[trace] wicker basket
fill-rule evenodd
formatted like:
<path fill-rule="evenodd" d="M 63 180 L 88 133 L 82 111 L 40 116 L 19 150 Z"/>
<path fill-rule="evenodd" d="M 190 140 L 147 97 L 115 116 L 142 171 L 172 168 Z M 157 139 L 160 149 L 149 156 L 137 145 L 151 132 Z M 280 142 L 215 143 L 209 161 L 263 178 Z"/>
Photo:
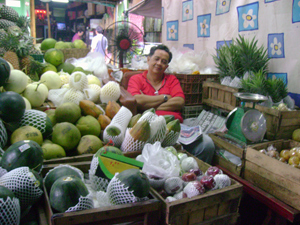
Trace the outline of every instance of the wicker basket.
<path fill-rule="evenodd" d="M 64 60 L 71 58 L 77 58 L 75 59 L 86 57 L 87 55 L 90 51 L 90 49 L 83 49 L 72 48 L 68 49 L 61 49 L 62 53 L 63 51 L 64 56 Z"/>

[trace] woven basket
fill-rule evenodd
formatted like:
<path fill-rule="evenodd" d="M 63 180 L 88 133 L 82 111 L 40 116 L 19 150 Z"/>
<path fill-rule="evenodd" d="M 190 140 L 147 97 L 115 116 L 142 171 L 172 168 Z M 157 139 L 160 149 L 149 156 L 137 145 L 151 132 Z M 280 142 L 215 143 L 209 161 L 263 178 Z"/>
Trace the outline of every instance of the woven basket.
<path fill-rule="evenodd" d="M 64 56 L 64 60 L 71 58 L 77 58 L 75 59 L 86 57 L 86 56 L 90 51 L 90 49 L 83 49 L 72 48 L 68 49 L 61 49 L 62 53 L 63 51 Z"/>

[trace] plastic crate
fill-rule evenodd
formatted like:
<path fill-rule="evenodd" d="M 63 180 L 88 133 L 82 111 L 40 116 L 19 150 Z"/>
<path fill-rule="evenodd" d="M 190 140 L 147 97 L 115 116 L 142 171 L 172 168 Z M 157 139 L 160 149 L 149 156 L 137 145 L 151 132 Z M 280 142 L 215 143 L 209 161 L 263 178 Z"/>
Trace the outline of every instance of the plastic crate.
<path fill-rule="evenodd" d="M 197 105 L 193 106 L 184 106 L 183 110 L 182 108 L 182 113 L 183 119 L 194 118 L 194 117 L 198 117 L 201 112 L 203 109 L 203 105 Z"/>
<path fill-rule="evenodd" d="M 41 55 L 34 54 L 29 56 L 33 57 L 34 60 L 39 62 L 43 63 L 44 59 L 44 57 L 45 56 Z"/>
<path fill-rule="evenodd" d="M 198 105 L 202 103 L 202 85 L 204 81 L 215 81 L 219 79 L 219 75 L 217 74 L 175 74 L 181 85 L 181 86 L 186 98 L 185 103 L 185 105 Z"/>

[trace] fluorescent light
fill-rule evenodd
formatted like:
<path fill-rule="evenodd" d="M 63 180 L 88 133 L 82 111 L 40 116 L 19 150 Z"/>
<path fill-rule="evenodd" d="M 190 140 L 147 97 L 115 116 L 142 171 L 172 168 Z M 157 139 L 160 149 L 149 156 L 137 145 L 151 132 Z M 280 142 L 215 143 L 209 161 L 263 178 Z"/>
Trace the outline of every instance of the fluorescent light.
<path fill-rule="evenodd" d="M 51 0 L 54 2 L 64 3 L 68 3 L 70 1 L 68 0 Z"/>

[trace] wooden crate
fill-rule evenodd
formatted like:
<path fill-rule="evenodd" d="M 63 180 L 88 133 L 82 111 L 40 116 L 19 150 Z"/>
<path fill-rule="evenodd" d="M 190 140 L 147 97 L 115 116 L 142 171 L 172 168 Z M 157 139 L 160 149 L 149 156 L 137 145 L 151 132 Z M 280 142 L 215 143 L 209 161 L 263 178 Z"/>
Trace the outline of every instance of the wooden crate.
<path fill-rule="evenodd" d="M 256 104 L 255 107 L 258 110 L 263 113 L 266 119 L 267 123 L 267 127 L 266 138 L 269 140 L 286 139 L 290 139 L 292 138 L 292 134 L 294 130 L 300 128 L 300 110 L 288 111 L 280 111 L 276 109 L 269 108 Z M 253 107 L 252 103 L 247 103 L 246 106 L 249 107 Z"/>
<path fill-rule="evenodd" d="M 233 95 L 234 93 L 239 92 L 239 89 L 223 85 L 217 82 L 211 82 L 207 81 L 203 83 L 203 89 L 202 100 L 203 104 L 206 104 L 212 107 L 217 108 L 223 109 L 227 111 L 230 111 L 240 105 L 240 103 L 237 98 Z"/>
<path fill-rule="evenodd" d="M 245 164 L 245 157 L 246 145 L 240 147 L 234 144 L 228 142 L 226 138 L 224 136 L 226 135 L 223 133 L 218 133 L 220 132 L 213 134 L 209 134 L 209 135 L 212 139 L 216 147 L 227 151 L 240 158 L 242 162 L 241 166 L 236 165 L 230 161 L 216 154 L 214 154 L 212 165 L 219 165 L 234 174 L 241 177 L 243 176 L 243 172 Z"/>
<path fill-rule="evenodd" d="M 272 145 L 277 148 L 278 152 L 284 149 L 289 149 L 296 146 L 300 146 L 300 143 L 290 140 L 277 140 L 264 143 L 254 145 L 247 147 L 246 154 L 246 158 L 244 175 L 244 179 L 252 183 L 256 186 L 267 192 L 275 197 L 280 200 L 298 210 L 300 210 L 300 170 L 278 160 L 257 151 L 261 149 L 265 149 L 269 146 Z"/>
<path fill-rule="evenodd" d="M 74 212 L 64 213 L 53 213 L 50 203 L 48 194 L 44 186 L 44 197 L 43 201 L 44 209 L 40 211 L 40 221 L 45 221 L 44 217 L 46 217 L 47 223 L 49 225 L 71 225 L 80 224 L 84 225 L 101 224 L 105 225 L 116 224 L 122 224 L 125 222 L 139 222 L 145 224 L 159 224 L 159 220 L 161 203 L 153 194 L 149 193 L 149 200 L 141 202 L 105 207 L 96 208 Z M 90 168 L 90 161 L 81 162 L 67 163 L 70 165 L 75 167 L 79 169 L 85 173 L 87 173 Z M 58 165 L 60 164 L 46 164 L 42 171 L 42 175 L 45 176 L 48 171 Z M 47 225 L 46 224 L 39 224 L 41 225 Z"/>
<path fill-rule="evenodd" d="M 225 187 L 225 188 L 207 192 L 205 194 L 196 196 L 191 198 L 186 198 L 175 201 L 170 203 L 166 202 L 164 198 L 155 190 L 153 190 L 153 194 L 162 202 L 162 217 L 161 224 L 184 225 L 197 224 L 201 225 L 208 224 L 228 224 L 235 224 L 239 215 L 238 212 L 239 205 L 242 194 L 242 185 L 235 180 L 231 179 L 231 186 Z M 206 171 L 210 165 L 194 157 L 197 161 L 200 169 Z M 191 156 L 193 156 L 185 151 L 183 152 Z"/>

